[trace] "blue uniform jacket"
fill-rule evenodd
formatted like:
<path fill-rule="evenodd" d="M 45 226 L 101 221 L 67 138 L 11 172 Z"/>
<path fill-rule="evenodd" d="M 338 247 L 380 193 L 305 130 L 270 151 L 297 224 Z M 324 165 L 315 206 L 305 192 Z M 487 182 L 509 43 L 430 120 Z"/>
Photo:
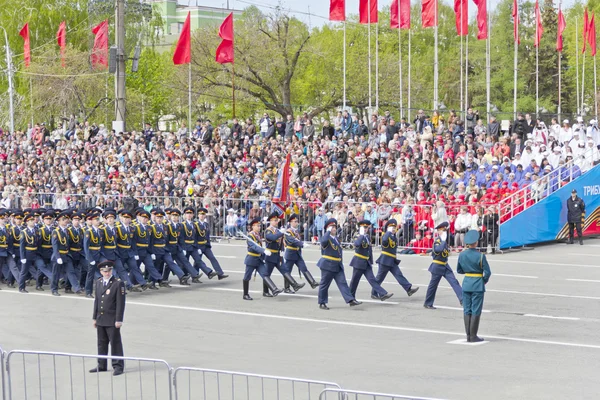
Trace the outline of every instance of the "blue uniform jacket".
<path fill-rule="evenodd" d="M 158 225 L 154 223 L 151 227 L 151 244 L 150 253 L 157 255 L 164 255 L 166 252 L 166 247 L 167 243 L 168 235 L 166 228 L 164 224 Z"/>
<path fill-rule="evenodd" d="M 373 255 L 369 237 L 366 235 L 360 235 L 354 242 L 355 253 L 350 263 L 353 268 L 361 270 L 366 270 L 372 268 L 373 260 Z"/>
<path fill-rule="evenodd" d="M 115 261 L 119 256 L 116 249 L 117 247 L 117 227 L 115 226 L 111 227 L 107 225 L 102 228 L 104 236 L 102 239 L 102 256 L 108 260 Z"/>
<path fill-rule="evenodd" d="M 397 265 L 401 262 L 396 259 L 397 249 L 397 238 L 395 234 L 391 232 L 386 232 L 382 239 L 382 251 L 380 256 L 376 262 L 380 264 L 380 266 L 392 267 Z"/>
<path fill-rule="evenodd" d="M 43 259 L 47 260 L 51 258 L 53 253 L 52 238 L 52 232 L 54 228 L 46 226 L 47 225 L 42 225 L 39 229 L 39 234 L 41 238 L 41 243 L 39 247 L 39 254 Z"/>
<path fill-rule="evenodd" d="M 321 257 L 317 264 L 319 268 L 326 271 L 335 272 L 343 271 L 342 254 L 342 248 L 339 242 L 336 238 L 331 236 L 330 232 L 326 232 L 322 237 L 320 241 L 321 247 Z"/>
<path fill-rule="evenodd" d="M 440 237 L 437 237 L 434 242 L 432 250 L 432 256 L 433 260 L 428 269 L 432 274 L 444 275 L 445 271 L 449 255 L 450 255 L 449 247 L 446 241 L 442 241 Z"/>
<path fill-rule="evenodd" d="M 200 249 L 208 248 L 212 247 L 210 240 L 210 232 L 209 227 L 207 221 L 203 222 L 198 221 L 195 223 L 197 232 L 197 244 Z"/>
<path fill-rule="evenodd" d="M 69 238 L 69 234 L 66 228 L 64 230 L 58 227 L 53 230 L 51 237 L 52 247 L 52 251 L 53 249 L 51 260 L 55 262 L 60 258 L 64 261 L 69 255 L 70 242 Z"/>
<path fill-rule="evenodd" d="M 261 239 L 259 235 L 252 232 L 248 233 L 247 246 L 248 253 L 244 261 L 245 265 L 255 267 L 261 266 L 263 262 L 264 249 L 261 245 Z"/>
<path fill-rule="evenodd" d="M 182 233 L 179 237 L 179 244 L 184 251 L 188 252 L 193 251 L 197 249 L 197 245 L 196 240 L 197 232 L 196 223 L 192 221 L 186 221 L 181 224 Z"/>
<path fill-rule="evenodd" d="M 291 228 L 287 230 L 288 234 L 285 234 L 284 239 L 285 248 L 284 259 L 293 261 L 301 259 L 302 257 L 301 249 L 303 248 L 304 244 L 301 240 L 298 232 L 296 232 Z"/>
<path fill-rule="evenodd" d="M 123 225 L 118 225 L 116 228 L 116 234 L 117 252 L 118 256 L 124 259 L 130 258 L 135 256 L 136 254 L 134 239 L 134 227 L 130 225 L 128 228 Z"/>
<path fill-rule="evenodd" d="M 12 225 L 7 225 L 7 227 L 10 227 L 10 233 L 12 244 L 12 249 L 8 252 L 14 254 L 16 259 L 20 259 L 20 249 L 21 231 L 23 227 L 22 226 Z"/>
<path fill-rule="evenodd" d="M 269 226 L 266 230 L 265 234 L 266 248 L 270 250 L 272 254 L 265 257 L 265 261 L 273 263 L 279 263 L 280 260 L 281 238 L 285 235 L 277 229 L 273 227 Z"/>
<path fill-rule="evenodd" d="M 35 230 L 36 229 L 31 230 L 28 228 L 26 228 L 21 231 L 20 246 L 20 255 L 21 259 L 25 259 L 31 261 L 35 259 L 38 254 L 38 251 L 41 239 L 39 235 Z"/>
<path fill-rule="evenodd" d="M 83 247 L 84 237 L 84 233 L 81 227 L 76 228 L 72 226 L 68 228 L 70 243 L 70 249 L 69 247 L 70 254 L 74 261 L 78 261 L 85 258 L 85 253 Z"/>
<path fill-rule="evenodd" d="M 12 236 L 10 228 L 10 224 L 2 227 L 3 229 L 0 230 L 0 257 L 8 257 L 12 250 L 13 245 L 12 242 Z"/>
<path fill-rule="evenodd" d="M 96 231 L 92 226 L 91 228 L 85 230 L 84 245 L 85 258 L 90 262 L 100 258 L 100 256 L 102 249 L 103 239 L 105 234 L 103 230 L 98 228 Z"/>
<path fill-rule="evenodd" d="M 467 249 L 460 253 L 457 264 L 457 272 L 460 274 L 465 274 L 462 286 L 464 292 L 485 292 L 485 285 L 489 280 L 491 276 L 491 271 L 485 255 L 474 249 Z"/>
<path fill-rule="evenodd" d="M 179 243 L 179 238 L 181 234 L 182 230 L 181 223 L 168 222 L 170 223 L 165 224 L 165 229 L 167 233 L 167 241 L 165 249 L 167 253 L 168 252 L 172 254 L 180 252 Z"/>
<path fill-rule="evenodd" d="M 136 254 L 141 258 L 145 257 L 151 253 L 152 241 L 152 227 L 149 225 L 136 224 L 135 226 L 130 226 L 133 234 L 132 239 L 131 247 L 134 251 L 134 254 Z"/>

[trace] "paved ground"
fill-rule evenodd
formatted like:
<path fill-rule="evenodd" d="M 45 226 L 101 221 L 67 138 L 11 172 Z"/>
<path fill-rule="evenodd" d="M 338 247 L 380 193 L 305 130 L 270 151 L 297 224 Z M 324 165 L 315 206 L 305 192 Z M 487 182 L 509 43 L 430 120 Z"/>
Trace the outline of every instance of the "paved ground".
<path fill-rule="evenodd" d="M 214 251 L 231 278 L 221 281 L 204 279 L 204 284 L 129 295 L 123 334 L 126 355 L 165 359 L 173 366 L 191 366 L 300 377 L 339 383 L 342 387 L 450 399 L 597 399 L 600 388 L 597 373 L 600 369 L 600 240 L 590 239 L 585 246 L 557 244 L 509 254 L 489 256 L 493 275 L 489 284 L 480 331 L 487 342 L 479 346 L 451 343 L 464 338 L 462 315 L 458 301 L 445 281 L 438 292 L 435 311 L 422 308 L 428 278 L 429 257 L 402 256 L 401 269 L 411 282 L 422 289 L 410 299 L 390 276 L 383 286 L 396 295 L 386 303 L 370 300 L 368 283 L 361 283 L 358 298 L 365 301 L 361 307 L 350 308 L 344 304 L 336 287 L 331 288 L 330 311 L 318 310 L 315 290 L 306 287 L 296 295 L 282 295 L 275 299 L 263 299 L 260 295 L 262 284 L 259 279 L 251 283 L 254 302 L 242 301 L 241 279 L 245 249 L 240 242 L 216 245 Z M 4 288 L 0 293 L 1 314 L 0 343 L 4 349 L 37 349 L 93 354 L 95 350 L 95 332 L 91 325 L 92 304 L 90 300 L 73 296 L 51 297 L 48 292 L 25 295 Z M 316 248 L 305 250 L 308 267 L 318 276 Z M 93 360 L 89 360 L 81 369 L 91 367 Z M 275 282 L 281 286 L 282 278 L 276 275 Z M 129 362 L 128 370 L 136 370 L 136 366 Z M 344 255 L 346 265 L 350 259 L 349 252 Z"/>

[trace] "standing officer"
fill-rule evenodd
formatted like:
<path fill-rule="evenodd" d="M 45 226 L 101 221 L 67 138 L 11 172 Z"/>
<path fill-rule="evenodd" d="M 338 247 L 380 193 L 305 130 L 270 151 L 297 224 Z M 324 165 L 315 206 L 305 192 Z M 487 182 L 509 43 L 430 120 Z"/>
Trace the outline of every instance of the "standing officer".
<path fill-rule="evenodd" d="M 182 270 L 174 261 L 170 253 L 166 251 L 166 247 L 168 238 L 168 233 L 163 221 L 165 215 L 163 211 L 159 209 L 153 209 L 152 214 L 155 218 L 155 222 L 151 227 L 151 246 L 150 250 L 155 265 L 160 270 L 162 266 L 161 287 L 166 283 L 168 286 L 168 277 L 171 270 L 179 279 L 181 285 L 189 285 L 188 281 L 191 275 L 184 274 Z"/>
<path fill-rule="evenodd" d="M 124 314 L 126 299 L 124 283 L 119 279 L 112 276 L 113 263 L 109 260 L 98 264 L 102 277 L 96 281 L 96 295 L 94 303 L 93 318 L 93 325 L 97 330 L 97 335 L 98 355 L 104 356 L 108 354 L 109 343 L 111 347 L 111 355 L 120 357 L 124 356 L 120 330 L 123 324 Z M 114 376 L 123 374 L 124 366 L 124 360 L 113 360 L 112 363 Z M 107 360 L 99 358 L 97 367 L 90 370 L 90 373 L 94 373 L 107 371 Z"/>
<path fill-rule="evenodd" d="M 86 216 L 86 220 L 91 222 L 91 227 L 85 231 L 84 244 L 84 250 L 87 266 L 87 272 L 85 284 L 86 298 L 93 298 L 93 292 L 94 280 L 101 277 L 97 265 L 99 264 L 102 257 L 102 249 L 104 236 L 104 232 L 100 230 L 99 213 L 92 211 Z"/>
<path fill-rule="evenodd" d="M 73 261 L 69 252 L 71 244 L 67 227 L 69 220 L 69 211 L 62 211 L 58 216 L 58 225 L 52 233 L 51 241 L 53 250 L 51 258 L 53 265 L 51 287 L 52 295 L 56 296 L 60 296 L 58 292 L 58 276 L 65 276 L 77 294 L 84 294 L 79 285 L 79 278 L 75 273 L 73 265 Z"/>
<path fill-rule="evenodd" d="M 373 260 L 373 255 L 369 234 L 367 233 L 372 223 L 368 220 L 363 220 L 358 223 L 359 229 L 359 236 L 354 243 L 355 253 L 350 263 L 354 270 L 350 286 L 350 290 L 353 297 L 356 297 L 356 292 L 361 278 L 363 274 L 375 292 L 378 298 L 384 301 L 392 297 L 394 293 L 388 293 L 376 280 L 372 270 Z"/>
<path fill-rule="evenodd" d="M 243 300 L 253 300 L 249 293 L 249 282 L 252 277 L 252 273 L 256 271 L 263 279 L 272 293 L 271 297 L 275 297 L 283 291 L 277 288 L 271 279 L 266 274 L 266 268 L 264 260 L 264 256 L 270 256 L 272 255 L 271 251 L 262 247 L 262 240 L 260 236 L 260 218 L 255 218 L 250 221 L 250 231 L 247 237 L 247 249 L 248 253 L 244 262 L 246 267 L 243 279 Z"/>
<path fill-rule="evenodd" d="M 204 253 L 209 260 L 218 277 L 219 280 L 227 278 L 229 275 L 225 275 L 218 261 L 212 252 L 212 248 L 210 236 L 210 231 L 208 223 L 206 220 L 206 216 L 209 211 L 205 208 L 200 208 L 198 212 L 198 222 L 196 222 L 197 234 L 198 253 L 201 257 Z M 212 279 L 211 274 L 207 273 L 209 279 Z"/>
<path fill-rule="evenodd" d="M 319 282 L 315 280 L 310 272 L 307 268 L 306 264 L 302 256 L 302 248 L 309 247 L 301 239 L 298 230 L 299 221 L 298 220 L 298 215 L 292 213 L 288 219 L 289 227 L 284 236 L 285 250 L 284 258 L 285 262 L 285 271 L 291 275 L 294 265 L 298 266 L 298 268 L 304 275 L 307 281 L 313 289 L 319 286 Z"/>
<path fill-rule="evenodd" d="M 445 278 L 453 289 L 461 305 L 463 304 L 463 295 L 461 287 L 448 263 L 448 258 L 450 254 L 449 246 L 447 242 L 447 231 L 449 226 L 449 222 L 443 222 L 436 227 L 438 235 L 434 242 L 432 253 L 433 260 L 428 270 L 431 274 L 431 279 L 428 288 L 424 304 L 424 308 L 431 309 L 437 309 L 433 306 L 436 293 L 441 277 Z"/>
<path fill-rule="evenodd" d="M 382 251 L 380 256 L 376 261 L 379 265 L 378 272 L 376 278 L 377 283 L 381 285 L 389 271 L 393 275 L 410 297 L 419 290 L 419 287 L 413 287 L 411 283 L 404 277 L 399 267 L 400 261 L 396 259 L 398 241 L 396 236 L 397 222 L 395 219 L 389 219 L 384 226 L 385 233 L 382 239 Z M 372 290 L 371 297 L 373 299 L 377 299 L 379 298 L 374 290 Z"/>
<path fill-rule="evenodd" d="M 342 248 L 340 243 L 336 237 L 337 229 L 337 220 L 332 218 L 325 223 L 324 229 L 327 230 L 320 240 L 321 250 L 321 257 L 316 265 L 321 269 L 321 278 L 319 286 L 318 298 L 319 308 L 325 310 L 329 310 L 328 304 L 328 288 L 334 279 L 346 303 L 352 307 L 362 304 L 354 298 L 348 286 L 344 272 L 342 260 Z"/>
<path fill-rule="evenodd" d="M 183 229 L 182 225 L 179 221 L 181 214 L 179 210 L 173 208 L 166 212 L 168 220 L 170 218 L 165 225 L 167 233 L 167 243 L 165 248 L 177 265 L 192 278 L 192 283 L 202 283 L 200 280 L 201 273 L 196 270 L 185 256 L 183 251 L 179 243 L 180 237 L 182 235 Z"/>
<path fill-rule="evenodd" d="M 464 321 L 467 338 L 467 342 L 482 342 L 484 339 L 477 336 L 484 298 L 485 287 L 491 276 L 491 271 L 485 255 L 475 249 L 480 234 L 474 230 L 469 230 L 465 236 L 465 245 L 469 248 L 460 253 L 457 264 L 457 272 L 465 275 L 462 288 L 463 292 L 463 299 Z"/>
<path fill-rule="evenodd" d="M 585 220 L 585 204 L 583 200 L 577 196 L 577 192 L 574 188 L 571 193 L 571 197 L 567 200 L 567 204 L 569 233 L 569 244 L 574 244 L 574 231 L 576 227 L 580 245 L 583 245 L 582 224 Z"/>
<path fill-rule="evenodd" d="M 132 213 L 127 210 L 120 210 L 119 212 L 121 223 L 116 228 L 116 235 L 117 255 L 118 257 L 116 261 L 117 269 L 119 264 L 131 274 L 133 280 L 135 280 L 137 284 L 141 285 L 144 290 L 148 288 L 148 285 L 139 268 L 137 262 L 139 259 L 134 242 L 134 227 L 131 226 Z M 152 289 L 158 289 L 153 284 Z"/>
<path fill-rule="evenodd" d="M 274 269 L 277 268 L 284 278 L 284 293 L 293 293 L 305 286 L 305 283 L 298 284 L 292 276 L 290 272 L 286 270 L 281 261 L 282 239 L 286 232 L 284 228 L 278 229 L 279 217 L 277 213 L 273 213 L 268 216 L 270 226 L 266 230 L 265 235 L 266 247 L 271 253 L 271 255 L 265 257 L 266 269 L 266 276 L 270 277 Z M 263 282 L 263 296 L 268 297 L 273 297 L 269 293 L 269 288 L 266 282 Z M 290 285 L 291 285 L 294 291 L 290 290 Z"/>

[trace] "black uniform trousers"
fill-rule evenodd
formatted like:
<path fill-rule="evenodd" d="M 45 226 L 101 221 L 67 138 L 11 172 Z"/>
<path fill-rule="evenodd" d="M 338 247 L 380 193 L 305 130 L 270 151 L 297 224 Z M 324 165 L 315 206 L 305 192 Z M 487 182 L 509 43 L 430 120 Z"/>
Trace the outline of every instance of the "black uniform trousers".
<path fill-rule="evenodd" d="M 116 356 L 123 357 L 124 353 L 123 348 L 120 331 L 120 327 L 119 329 L 113 325 L 111 326 L 97 326 L 98 350 L 98 355 L 108 355 L 109 343 L 111 347 L 111 355 Z M 113 369 L 124 369 L 124 360 L 117 360 L 113 359 L 112 362 Z M 99 369 L 106 370 L 107 368 L 107 359 L 98 359 L 98 365 Z"/>

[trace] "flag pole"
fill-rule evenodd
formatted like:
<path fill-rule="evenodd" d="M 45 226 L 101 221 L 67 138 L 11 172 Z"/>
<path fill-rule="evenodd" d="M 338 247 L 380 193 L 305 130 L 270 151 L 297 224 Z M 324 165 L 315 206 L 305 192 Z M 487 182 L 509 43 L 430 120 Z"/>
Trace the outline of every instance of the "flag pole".
<path fill-rule="evenodd" d="M 438 0 L 435 0 L 435 16 L 436 22 L 435 20 L 434 35 L 434 47 L 435 45 L 434 52 L 434 89 L 433 110 L 437 110 L 438 106 L 438 8 L 437 4 Z"/>
<path fill-rule="evenodd" d="M 576 104 L 577 112 L 578 114 L 580 109 L 580 105 L 579 100 L 580 102 L 579 84 L 580 80 L 579 79 L 579 57 L 578 30 L 578 19 L 576 16 L 576 22 L 575 26 L 576 32 Z"/>
<path fill-rule="evenodd" d="M 408 29 L 408 57 L 407 90 L 407 122 L 410 123 L 411 117 L 411 45 L 412 29 Z"/>
<path fill-rule="evenodd" d="M 188 62 L 189 67 L 188 74 L 188 132 L 191 133 L 192 125 L 192 74 L 192 70 L 191 59 L 189 63 Z"/>
<path fill-rule="evenodd" d="M 31 75 L 29 81 L 30 96 L 30 100 L 31 120 L 31 126 L 33 129 L 34 125 L 34 108 L 33 91 L 32 78 Z"/>
<path fill-rule="evenodd" d="M 463 43 L 464 39 L 463 35 L 464 35 L 463 29 L 464 7 L 464 0 L 461 0 L 461 8 L 460 31 L 459 29 L 460 37 L 460 111 L 464 110 L 464 67 L 463 63 L 464 59 L 463 52 Z"/>
<path fill-rule="evenodd" d="M 232 63 L 232 114 L 234 119 L 236 116 L 236 109 L 235 92 L 234 75 L 235 77 L 234 67 L 234 63 Z"/>
<path fill-rule="evenodd" d="M 581 109 L 580 110 L 580 114 L 583 114 L 584 102 L 584 97 L 585 77 L 585 52 L 583 52 L 582 57 L 582 68 L 581 89 L 581 100 L 580 105 Z M 584 39 L 587 40 L 587 38 Z"/>
<path fill-rule="evenodd" d="M 562 73 L 561 68 L 562 48 L 558 53 L 558 98 L 557 113 L 558 123 L 560 124 L 562 123 L 561 116 L 561 95 Z M 562 1 L 559 1 L 559 14 L 560 14 L 562 6 Z"/>
<path fill-rule="evenodd" d="M 378 58 L 379 50 L 378 31 L 379 23 L 377 23 L 376 26 L 376 50 L 375 71 L 376 75 L 375 84 L 375 101 L 376 107 L 375 105 L 377 112 L 379 109 L 379 73 L 378 75 L 379 67 Z"/>
<path fill-rule="evenodd" d="M 346 100 L 347 102 L 346 95 L 346 22 L 344 19 L 343 26 L 343 108 L 346 109 Z"/>
<path fill-rule="evenodd" d="M 537 43 L 536 50 L 536 118 L 538 117 L 539 111 L 539 44 L 540 46 L 539 39 L 538 26 L 537 19 L 537 15 L 536 18 L 536 39 Z"/>
<path fill-rule="evenodd" d="M 372 111 L 372 74 L 371 51 L 371 31 L 370 27 L 371 23 L 371 0 L 368 0 L 368 58 L 368 81 L 369 97 L 368 101 L 369 109 L 368 113 L 370 118 Z"/>
<path fill-rule="evenodd" d="M 464 96 L 465 100 L 464 100 L 463 119 L 467 114 L 467 110 L 469 107 L 468 95 L 469 71 L 468 65 L 469 61 L 469 34 L 467 33 L 465 41 L 465 46 L 466 44 L 465 51 L 465 83 Z"/>
<path fill-rule="evenodd" d="M 597 72 L 596 57 L 595 54 L 593 58 L 594 60 L 594 93 L 595 113 L 595 117 L 597 121 L 598 115 L 598 105 L 597 86 Z"/>
<path fill-rule="evenodd" d="M 487 11 L 488 1 L 486 0 L 486 19 L 487 29 L 486 52 L 486 102 L 487 122 L 490 123 L 491 101 L 491 40 L 490 42 L 491 34 L 491 27 L 489 14 Z"/>
<path fill-rule="evenodd" d="M 399 63 L 399 102 L 400 108 L 399 106 L 400 113 L 399 117 L 398 122 L 399 123 L 404 113 L 403 106 L 403 82 L 402 77 L 403 79 L 402 68 L 402 54 L 401 37 L 400 4 L 400 0 L 396 0 L 398 1 L 398 41 Z"/>
<path fill-rule="evenodd" d="M 514 56 L 513 87 L 513 119 L 516 120 L 517 118 L 517 84 L 518 62 L 518 40 L 519 42 L 518 33 L 519 35 L 518 28 L 518 2 L 517 5 L 517 11 L 515 17 L 515 21 L 513 22 L 517 27 L 517 37 L 514 37 Z"/>

